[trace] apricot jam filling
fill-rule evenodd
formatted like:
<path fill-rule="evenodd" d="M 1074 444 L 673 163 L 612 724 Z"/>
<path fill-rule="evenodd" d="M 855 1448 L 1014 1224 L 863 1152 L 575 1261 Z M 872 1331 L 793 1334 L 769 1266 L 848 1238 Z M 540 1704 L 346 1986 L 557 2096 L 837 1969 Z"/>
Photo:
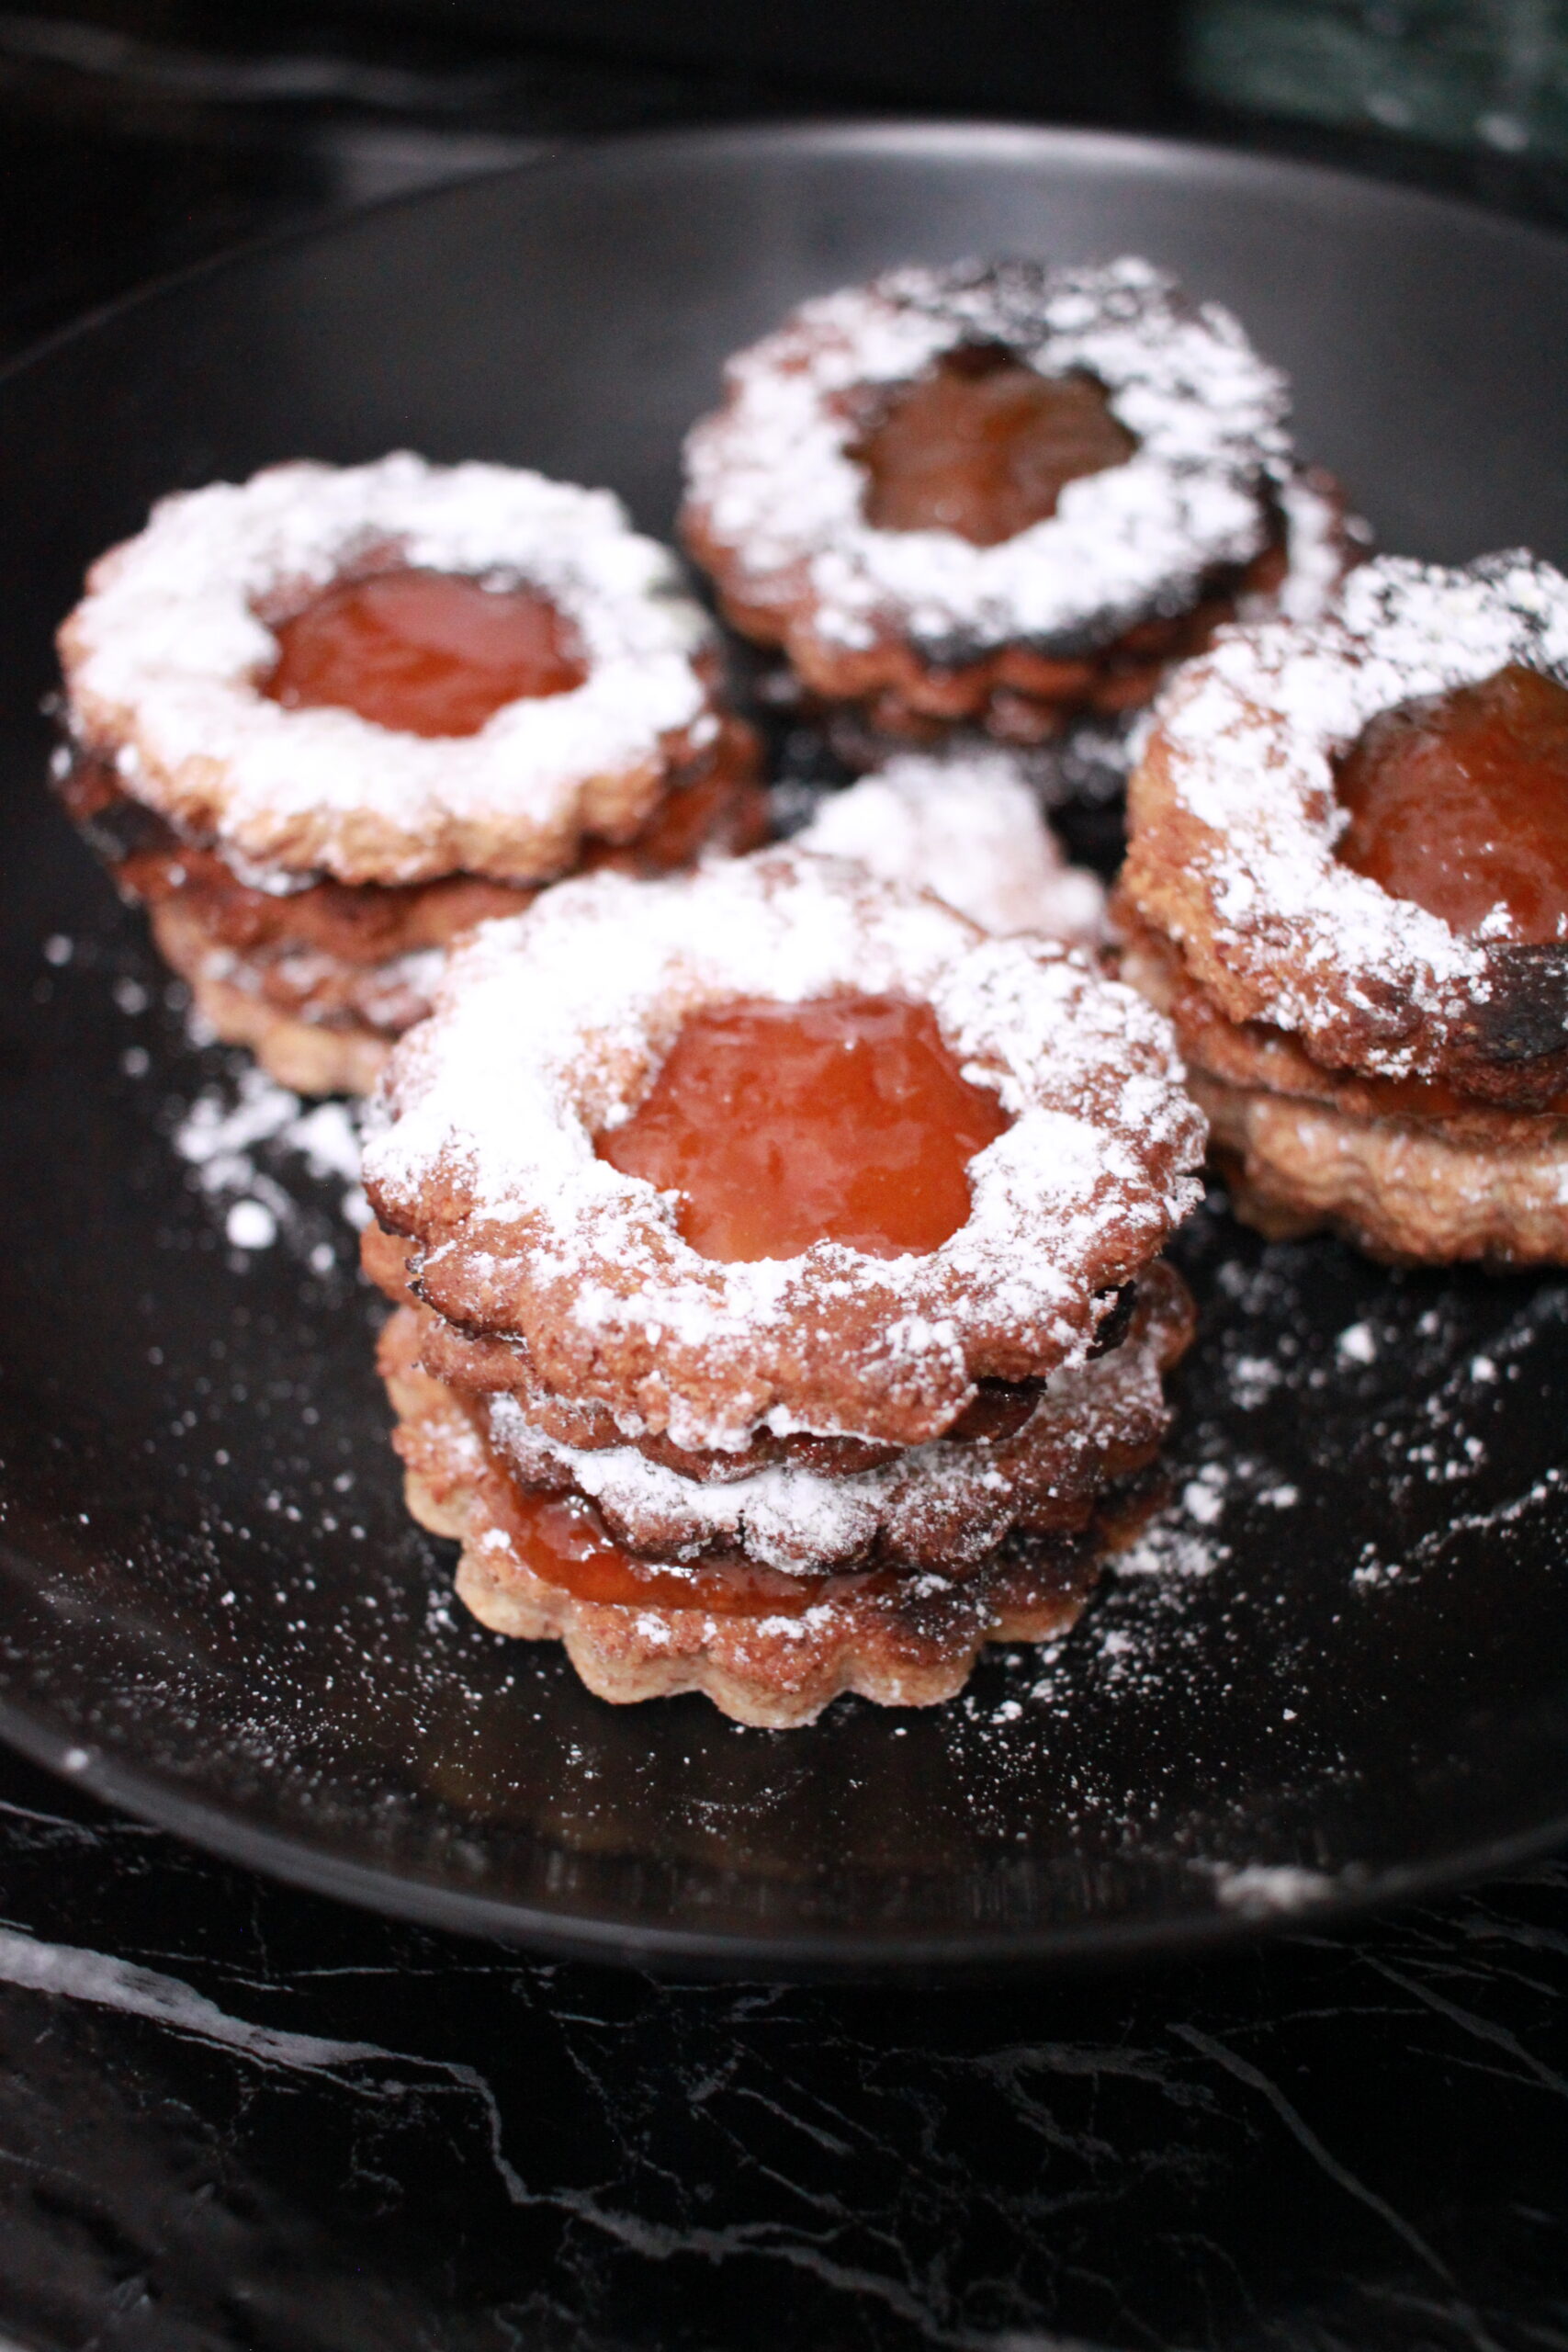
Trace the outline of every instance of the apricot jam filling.
<path fill-rule="evenodd" d="M 642 1560 L 613 1541 L 595 1505 L 583 1498 L 517 1490 L 499 1470 L 492 1507 L 499 1506 L 507 1534 L 522 1565 L 541 1580 L 592 1603 L 696 1610 L 735 1616 L 803 1615 L 830 1580 L 825 1576 L 791 1576 L 728 1555 L 685 1568 Z M 863 1590 L 872 1580 L 864 1575 L 856 1581 Z"/>
<path fill-rule="evenodd" d="M 295 616 L 274 627 L 279 656 L 261 691 L 287 707 L 338 707 L 391 730 L 429 738 L 472 736 L 495 712 L 513 701 L 561 695 L 582 684 L 587 673 L 570 626 L 548 599 L 528 589 L 490 589 L 473 579 L 409 567 L 333 583 Z"/>
<path fill-rule="evenodd" d="M 1335 848 L 1339 862 L 1448 922 L 1457 932 L 1536 944 L 1568 940 L 1568 686 L 1515 663 L 1478 684 L 1401 704 L 1374 717 L 1337 767 L 1335 789 L 1350 820 Z"/>
<path fill-rule="evenodd" d="M 995 546 L 1054 514 L 1067 482 L 1126 462 L 1138 445 L 1111 413 L 1105 388 L 1087 374 L 1043 377 L 998 345 L 980 345 L 949 353 L 932 373 L 898 392 L 882 419 L 852 451 L 868 475 L 865 518 L 876 527 L 895 531 L 949 529 L 977 547 Z"/>
<path fill-rule="evenodd" d="M 1010 1124 L 995 1094 L 968 1083 L 943 1043 L 930 1006 L 875 997 L 840 996 L 798 1005 L 745 999 L 696 1014 L 685 1023 L 650 1091 L 629 1120 L 595 1139 L 598 1156 L 621 1170 L 682 1194 L 677 1228 L 699 1255 L 724 1262 L 792 1257 L 826 1239 L 875 1257 L 934 1251 L 965 1222 L 972 1207 L 966 1163 Z"/>

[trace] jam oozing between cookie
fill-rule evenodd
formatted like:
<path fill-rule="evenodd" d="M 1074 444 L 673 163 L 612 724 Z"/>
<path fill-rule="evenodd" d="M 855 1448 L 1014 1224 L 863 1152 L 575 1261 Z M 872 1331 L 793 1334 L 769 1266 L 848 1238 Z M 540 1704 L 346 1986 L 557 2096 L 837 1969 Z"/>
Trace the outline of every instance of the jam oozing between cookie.
<path fill-rule="evenodd" d="M 869 476 L 863 509 L 868 522 L 892 532 L 944 528 L 982 548 L 1004 541 L 1055 513 L 1062 490 L 1069 481 L 1126 462 L 1137 442 L 1111 414 L 1104 388 L 1086 374 L 1043 377 L 998 346 L 983 345 L 948 354 L 931 374 L 897 393 L 889 410 L 852 452 Z"/>
<path fill-rule="evenodd" d="M 504 1514 L 507 1532 L 522 1564 L 543 1581 L 570 1592 L 580 1600 L 601 1604 L 702 1610 L 724 1615 L 800 1615 L 818 1598 L 827 1579 L 820 1576 L 790 1576 L 734 1556 L 684 1567 L 643 1561 L 614 1542 L 597 1509 L 585 1499 L 513 1490 Z"/>
<path fill-rule="evenodd" d="M 1338 861 L 1442 918 L 1462 935 L 1482 931 L 1516 942 L 1546 943 L 1568 939 L 1568 687 L 1522 665 L 1510 665 L 1485 681 L 1399 705 L 1374 717 L 1338 766 L 1335 788 L 1350 819 L 1335 849 Z"/>
<path fill-rule="evenodd" d="M 567 623 L 547 598 L 525 589 L 494 590 L 464 577 L 410 567 L 333 584 L 275 630 L 280 656 L 261 691 L 288 707 L 338 706 L 389 729 L 429 738 L 472 736 L 499 709 L 514 700 L 556 695 L 581 684 L 587 673 Z"/>
<path fill-rule="evenodd" d="M 682 1236 L 705 1258 L 730 1261 L 797 1256 L 817 1241 L 831 1240 L 877 1257 L 933 1251 L 965 1222 L 972 1207 L 966 1163 L 1010 1125 L 995 1093 L 968 1083 L 943 1043 L 930 1007 L 886 998 L 842 996 L 794 1005 L 745 1000 L 694 1015 L 682 1028 L 652 1089 L 629 1120 L 596 1138 L 597 1154 L 616 1168 L 682 1195 L 677 1220 Z"/>

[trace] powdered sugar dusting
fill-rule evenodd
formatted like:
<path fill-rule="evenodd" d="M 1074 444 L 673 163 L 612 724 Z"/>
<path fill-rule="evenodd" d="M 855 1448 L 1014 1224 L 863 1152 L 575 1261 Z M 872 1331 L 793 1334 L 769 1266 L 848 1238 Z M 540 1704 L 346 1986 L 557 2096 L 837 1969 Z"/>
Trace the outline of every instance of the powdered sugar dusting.
<path fill-rule="evenodd" d="M 599 776 L 658 759 L 661 735 L 701 721 L 706 699 L 692 659 L 712 634 L 666 549 L 632 531 L 615 497 L 487 463 L 436 469 L 404 452 L 356 469 L 297 463 L 161 501 L 141 535 L 102 558 L 62 638 L 74 715 L 94 739 L 118 744 L 130 789 L 175 817 L 193 796 L 212 808 L 224 850 L 260 864 L 319 869 L 363 880 L 366 820 L 385 842 L 375 878 L 397 882 L 454 869 L 453 828 L 557 820 L 558 804 Z M 257 690 L 278 649 L 259 611 L 278 597 L 309 594 L 389 544 L 410 564 L 540 589 L 577 629 L 589 675 L 574 691 L 505 705 L 471 738 L 426 740 L 378 727 L 345 708 L 284 709 Z"/>
<path fill-rule="evenodd" d="M 210 1087 L 197 1095 L 174 1132 L 174 1149 L 193 1169 L 199 1190 L 214 1199 L 231 1203 L 225 1218 L 226 1238 L 238 1249 L 264 1247 L 296 1222 L 296 1204 L 277 1177 L 258 1164 L 257 1150 L 265 1146 L 300 1159 L 312 1178 L 337 1178 L 344 1186 L 343 1212 L 352 1225 L 364 1225 L 369 1214 L 360 1184 L 360 1137 L 353 1111 L 344 1102 L 329 1101 L 310 1105 L 252 1065 L 242 1068 L 235 1089 Z"/>
<path fill-rule="evenodd" d="M 977 747 L 942 756 L 915 753 L 897 755 L 877 774 L 825 800 L 811 822 L 794 838 L 796 849 L 852 859 L 881 877 L 932 891 L 987 931 L 1002 935 L 1029 932 L 1078 944 L 1095 942 L 1102 931 L 1105 892 L 1096 875 L 1068 865 L 1013 753 Z"/>
<path fill-rule="evenodd" d="M 351 1112 L 344 1102 L 330 1100 L 307 1109 L 299 1095 L 275 1083 L 256 1068 L 246 1068 L 241 1074 L 236 1099 L 230 1104 L 215 1091 L 197 1096 L 175 1134 L 175 1145 L 180 1156 L 200 1170 L 205 1190 L 223 1190 L 242 1177 L 253 1146 L 274 1139 L 301 1155 L 313 1176 L 337 1175 L 346 1182 L 358 1182 L 359 1143 Z"/>
<path fill-rule="evenodd" d="M 1205 571 L 1250 560 L 1266 543 L 1265 482 L 1289 469 L 1285 380 L 1255 354 L 1235 320 L 1215 304 L 1190 305 L 1168 276 L 1130 256 L 1103 266 L 1048 273 L 1036 264 L 905 269 L 804 305 L 782 328 L 728 363 L 727 405 L 695 428 L 687 442 L 689 496 L 708 531 L 747 568 L 749 595 L 793 597 L 802 570 L 810 576 L 819 633 L 851 647 L 869 643 L 883 616 L 932 656 L 1025 639 L 1045 650 L 1077 651 L 1111 640 L 1138 618 L 1190 604 Z M 950 530 L 880 531 L 863 518 L 863 475 L 850 453 L 857 434 L 846 394 L 917 379 L 942 352 L 977 341 L 998 343 L 1046 377 L 1087 370 L 1105 387 L 1111 411 L 1140 445 L 1128 462 L 1067 483 L 1055 514 L 994 547 L 976 547 Z"/>
<path fill-rule="evenodd" d="M 1216 1900 L 1222 1907 L 1255 1918 L 1301 1912 L 1335 1899 L 1341 1893 L 1346 1874 L 1334 1875 L 1295 1865 L 1254 1862 L 1241 1865 L 1217 1863 L 1198 1865 L 1213 1873 Z"/>
<path fill-rule="evenodd" d="M 1049 1477 L 1051 1496 L 1099 1483 L 1100 1462 L 1116 1449 L 1145 1446 L 1165 1426 L 1159 1358 L 1168 1344 L 1168 1329 L 1159 1317 L 1109 1355 L 1056 1374 L 1024 1428 L 996 1446 L 936 1440 L 870 1471 L 828 1476 L 789 1462 L 741 1478 L 702 1483 L 656 1463 L 634 1447 L 584 1450 L 559 1444 L 531 1426 L 514 1396 L 493 1396 L 487 1405 L 491 1436 L 525 1487 L 569 1488 L 594 1499 L 616 1535 L 636 1553 L 661 1556 L 673 1546 L 689 1558 L 715 1549 L 735 1550 L 779 1570 L 809 1574 L 863 1562 L 880 1540 L 895 1557 L 940 1558 L 945 1567 L 971 1565 L 992 1553 L 1019 1519 L 1041 1510 L 1040 1477 Z"/>

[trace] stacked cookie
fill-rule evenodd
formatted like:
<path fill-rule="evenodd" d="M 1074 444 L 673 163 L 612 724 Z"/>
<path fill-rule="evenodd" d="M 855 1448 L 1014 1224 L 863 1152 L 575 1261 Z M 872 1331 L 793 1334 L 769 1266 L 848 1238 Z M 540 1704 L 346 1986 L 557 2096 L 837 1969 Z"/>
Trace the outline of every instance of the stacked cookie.
<path fill-rule="evenodd" d="M 346 470 L 299 463 L 162 502 L 142 534 L 101 558 L 60 637 L 68 736 L 57 774 L 65 802 L 127 894 L 148 903 L 158 943 L 219 1035 L 250 1046 L 275 1077 L 303 1091 L 363 1090 L 372 1083 L 392 1038 L 425 1012 L 444 946 L 474 921 L 519 909 L 558 876 L 605 862 L 652 873 L 684 865 L 705 846 L 750 847 L 766 830 L 752 732 L 722 708 L 718 642 L 664 549 L 632 532 L 615 498 L 492 465 L 434 468 L 407 454 Z"/>
<path fill-rule="evenodd" d="M 1302 1233 L 1327 1224 L 1378 1257 L 1439 1263 L 1472 1258 L 1515 1264 L 1568 1261 L 1568 579 L 1517 550 L 1453 570 L 1385 558 L 1352 574 L 1338 611 L 1310 625 L 1280 622 L 1231 632 L 1177 676 L 1159 704 L 1129 792 L 1129 849 L 1117 897 L 1124 975 L 1171 1015 L 1240 1214 L 1269 1233 Z"/>
<path fill-rule="evenodd" d="M 463 1544 L 458 1590 L 481 1620 L 511 1634 L 559 1636 L 589 1686 L 617 1700 L 699 1688 L 741 1721 L 799 1724 L 847 1688 L 888 1703 L 926 1703 L 959 1688 L 986 1640 L 1058 1632 L 1076 1614 L 1093 1574 L 1091 1524 L 1157 1449 L 1168 1420 L 1160 1377 L 1190 1337 L 1190 1303 L 1157 1253 L 1194 1200 L 1203 1123 L 1180 1087 L 1168 1026 L 1135 996 L 1060 946 L 989 937 L 951 908 L 839 860 L 785 848 L 657 884 L 604 876 L 561 885 L 525 915 L 488 925 L 454 952 L 431 1017 L 393 1053 L 383 1087 L 388 1125 L 367 1151 L 368 1270 L 400 1303 L 382 1351 L 415 1516 Z"/>
<path fill-rule="evenodd" d="M 778 329 L 728 362 L 725 403 L 688 435 L 683 538 L 715 582 L 725 616 L 746 637 L 782 649 L 806 693 L 830 712 L 860 714 L 874 734 L 934 740 L 961 726 L 1028 745 L 1056 736 L 1076 715 L 1122 713 L 1147 703 L 1171 662 L 1204 645 L 1223 620 L 1265 607 L 1306 618 L 1323 608 L 1359 548 L 1337 483 L 1297 464 L 1288 430 L 1289 388 L 1219 305 L 1192 303 L 1166 273 L 1131 256 L 1100 267 L 1051 271 L 1032 263 L 905 269 L 805 304 Z"/>

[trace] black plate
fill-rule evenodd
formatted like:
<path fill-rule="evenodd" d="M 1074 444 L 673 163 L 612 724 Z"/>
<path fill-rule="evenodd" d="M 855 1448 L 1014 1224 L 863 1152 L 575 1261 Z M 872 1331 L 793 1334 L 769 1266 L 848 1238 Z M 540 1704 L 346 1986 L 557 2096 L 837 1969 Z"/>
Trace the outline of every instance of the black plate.
<path fill-rule="evenodd" d="M 719 359 L 799 298 L 899 260 L 1011 251 L 1071 259 L 1144 250 L 1235 307 L 1296 379 L 1303 445 L 1349 480 L 1387 546 L 1455 560 L 1513 540 L 1568 559 L 1559 357 L 1568 344 L 1568 246 L 1458 208 L 1292 166 L 1100 136 L 964 128 L 829 128 L 638 141 L 388 209 L 169 286 L 67 336 L 0 385 L 0 582 L 6 813 L 0 1731 L 109 1797 L 242 1860 L 382 1907 L 562 1948 L 747 1969 L 939 1967 L 1196 1942 L 1315 1905 L 1314 1917 L 1473 1873 L 1568 1833 L 1568 1613 L 1562 1607 L 1562 1401 L 1568 1374 L 1568 1286 L 1557 1280 L 1387 1276 L 1328 1243 L 1266 1249 L 1213 1213 L 1182 1246 L 1203 1304 L 1167 1516 L 1056 1657 L 993 1656 L 961 1703 L 900 1716 L 842 1702 L 811 1732 L 744 1732 L 695 1699 L 615 1711 L 588 1697 L 553 1648 L 502 1644 L 446 1606 L 448 1555 L 405 1521 L 369 1354 L 376 1308 L 355 1281 L 334 1186 L 259 1154 L 282 1223 L 274 1246 L 243 1255 L 168 1140 L 183 1104 L 240 1066 L 187 1046 L 144 944 L 42 794 L 50 630 L 93 552 L 139 524 L 154 494 L 300 453 L 353 461 L 406 444 L 441 459 L 484 455 L 618 488 L 647 526 L 669 529 L 682 429 L 713 397 Z"/>

